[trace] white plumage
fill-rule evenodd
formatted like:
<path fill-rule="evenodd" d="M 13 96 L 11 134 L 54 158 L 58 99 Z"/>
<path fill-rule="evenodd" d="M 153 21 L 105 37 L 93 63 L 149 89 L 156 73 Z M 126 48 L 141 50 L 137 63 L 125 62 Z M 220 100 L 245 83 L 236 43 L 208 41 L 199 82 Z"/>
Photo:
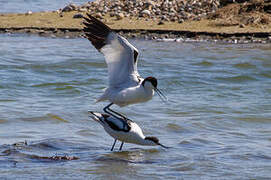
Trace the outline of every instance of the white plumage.
<path fill-rule="evenodd" d="M 120 87 L 123 88 L 125 84 L 127 88 L 128 87 L 139 85 L 138 84 L 138 79 L 139 75 L 137 71 L 137 59 L 134 60 L 134 52 L 138 53 L 138 50 L 127 41 L 127 40 L 113 32 L 110 32 L 107 37 L 106 41 L 106 45 L 101 48 L 101 53 L 103 53 L 108 68 L 109 86 L 111 88 L 118 88 Z"/>
<path fill-rule="evenodd" d="M 106 63 L 107 63 L 109 80 L 109 87 L 105 90 L 104 94 L 97 99 L 97 102 L 103 101 L 107 100 L 111 102 L 109 105 L 104 108 L 104 111 L 113 116 L 118 117 L 111 113 L 114 113 L 124 118 L 122 115 L 114 111 L 109 108 L 111 105 L 115 104 L 121 107 L 131 104 L 139 103 L 149 101 L 153 96 L 155 90 L 162 99 L 167 100 L 167 99 L 161 92 L 157 87 L 157 79 L 153 77 L 148 77 L 144 79 L 140 77 L 137 68 L 138 54 L 138 50 L 126 40 L 126 39 L 112 31 L 110 28 L 103 23 L 92 16 L 88 14 L 88 18 L 84 17 L 85 20 L 84 25 L 85 25 L 84 30 L 86 37 L 90 40 L 94 47 L 100 51 L 104 55 Z"/>
<path fill-rule="evenodd" d="M 90 117 L 94 120 L 101 124 L 109 135 L 115 139 L 114 143 L 111 149 L 111 151 L 113 150 L 116 142 L 118 140 L 122 142 L 120 149 L 121 150 L 124 143 L 124 142 L 129 143 L 131 143 L 141 145 L 152 146 L 159 145 L 165 148 L 167 148 L 167 147 L 159 143 L 159 142 L 158 138 L 154 137 L 145 137 L 140 127 L 134 122 L 130 120 L 128 120 L 124 118 L 116 118 L 116 117 L 105 114 L 98 113 L 90 111 L 89 110 Z"/>

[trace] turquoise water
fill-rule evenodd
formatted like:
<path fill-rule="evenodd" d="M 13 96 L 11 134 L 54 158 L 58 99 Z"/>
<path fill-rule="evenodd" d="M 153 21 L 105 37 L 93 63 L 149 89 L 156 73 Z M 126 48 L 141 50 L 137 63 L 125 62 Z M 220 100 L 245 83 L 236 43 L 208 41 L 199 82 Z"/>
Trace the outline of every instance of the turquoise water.
<path fill-rule="evenodd" d="M 126 179 L 130 178 L 157 179 L 225 179 L 268 179 L 271 175 L 271 140 L 270 136 L 271 130 L 271 45 L 249 44 L 244 45 L 236 44 L 192 43 L 162 42 L 139 40 L 130 40 L 141 52 L 138 65 L 139 73 L 144 77 L 152 75 L 158 78 L 158 87 L 162 89 L 169 99 L 168 103 L 162 103 L 157 94 L 150 102 L 120 108 L 114 105 L 113 109 L 124 113 L 139 124 L 146 135 L 157 136 L 163 144 L 172 147 L 166 150 L 159 147 L 147 147 L 124 143 L 123 152 L 110 152 L 113 139 L 105 133 L 101 126 L 88 117 L 87 111 L 91 110 L 100 112 L 107 102 L 95 104 L 95 98 L 100 96 L 107 83 L 107 71 L 103 56 L 94 49 L 86 39 L 45 38 L 36 36 L 0 34 L 0 173 L 0 179 L 87 179 Z M 80 159 L 70 161 L 64 160 L 55 160 L 47 157 L 58 156 L 75 156 Z"/>

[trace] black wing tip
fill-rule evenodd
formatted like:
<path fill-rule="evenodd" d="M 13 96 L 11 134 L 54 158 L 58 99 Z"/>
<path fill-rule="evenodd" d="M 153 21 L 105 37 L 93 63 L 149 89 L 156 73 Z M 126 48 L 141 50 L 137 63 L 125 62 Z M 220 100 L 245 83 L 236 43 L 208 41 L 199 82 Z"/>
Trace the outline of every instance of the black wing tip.
<path fill-rule="evenodd" d="M 109 31 L 112 31 L 112 29 L 100 20 L 93 15 L 94 14 L 87 13 L 87 15 L 86 13 L 87 17 L 83 16 L 83 19 L 87 22 L 83 22 L 85 26 L 86 24 L 86 26 L 93 25 L 100 26 L 104 28 Z"/>
<path fill-rule="evenodd" d="M 112 30 L 109 27 L 89 13 L 86 13 L 87 17 L 83 17 L 85 21 L 83 21 L 84 26 L 83 31 L 84 32 L 86 37 L 92 44 L 96 49 L 100 51 L 100 50 L 106 43 L 106 41 L 107 37 Z"/>

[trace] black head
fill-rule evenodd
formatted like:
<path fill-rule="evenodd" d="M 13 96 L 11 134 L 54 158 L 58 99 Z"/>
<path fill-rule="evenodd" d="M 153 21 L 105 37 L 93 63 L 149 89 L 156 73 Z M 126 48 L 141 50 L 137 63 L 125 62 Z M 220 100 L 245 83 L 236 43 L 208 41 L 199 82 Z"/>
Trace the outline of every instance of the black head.
<path fill-rule="evenodd" d="M 147 136 L 149 137 L 145 137 L 145 140 L 147 140 L 151 141 L 160 146 L 164 148 L 170 148 L 159 143 L 159 139 L 157 137 L 151 136 Z"/>
<path fill-rule="evenodd" d="M 157 83 L 158 85 L 157 79 L 153 77 L 148 77 L 144 79 L 142 83 L 143 87 L 144 86 L 146 81 L 150 82 L 156 89 L 157 87 Z"/>
<path fill-rule="evenodd" d="M 154 142 L 155 144 L 159 144 L 159 139 L 158 138 L 153 136 L 148 136 L 150 137 L 145 137 L 145 140 L 149 140 Z"/>
<path fill-rule="evenodd" d="M 142 83 L 143 88 L 145 84 L 146 81 L 147 83 L 147 81 L 151 83 L 154 88 L 154 89 L 159 96 L 160 96 L 161 100 L 165 102 L 169 100 L 167 98 L 157 87 L 158 83 L 156 78 L 152 77 L 148 77 L 144 79 Z"/>

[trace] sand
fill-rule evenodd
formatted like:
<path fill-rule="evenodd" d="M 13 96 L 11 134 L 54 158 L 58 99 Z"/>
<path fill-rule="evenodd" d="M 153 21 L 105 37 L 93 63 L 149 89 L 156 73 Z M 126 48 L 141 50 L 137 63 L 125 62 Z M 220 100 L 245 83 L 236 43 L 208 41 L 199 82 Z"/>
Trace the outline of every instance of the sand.
<path fill-rule="evenodd" d="M 222 24 L 221 19 L 215 19 L 205 18 L 198 21 L 186 21 L 182 23 L 174 22 L 165 22 L 161 25 L 158 25 L 158 21 L 153 21 L 146 18 L 140 19 L 126 17 L 118 21 L 115 17 L 105 15 L 103 21 L 114 30 L 126 32 L 137 34 L 142 34 L 142 31 L 145 36 L 155 36 L 155 33 L 162 34 L 167 38 L 167 34 L 175 34 L 175 36 L 181 35 L 185 36 L 196 37 L 202 35 L 220 39 L 221 38 L 236 37 L 255 37 L 259 38 L 270 39 L 271 35 L 271 24 L 259 25 L 243 25 L 241 28 L 240 24 L 236 24 L 226 25 Z M 0 14 L 0 32 L 10 32 L 8 33 L 19 32 L 36 33 L 43 34 L 54 33 L 63 36 L 67 32 L 74 33 L 70 36 L 82 36 L 83 20 L 82 18 L 73 18 L 74 15 L 79 13 L 75 11 L 70 12 L 63 12 L 60 14 L 57 12 L 40 12 L 29 14 Z M 86 16 L 85 11 L 82 15 Z"/>

